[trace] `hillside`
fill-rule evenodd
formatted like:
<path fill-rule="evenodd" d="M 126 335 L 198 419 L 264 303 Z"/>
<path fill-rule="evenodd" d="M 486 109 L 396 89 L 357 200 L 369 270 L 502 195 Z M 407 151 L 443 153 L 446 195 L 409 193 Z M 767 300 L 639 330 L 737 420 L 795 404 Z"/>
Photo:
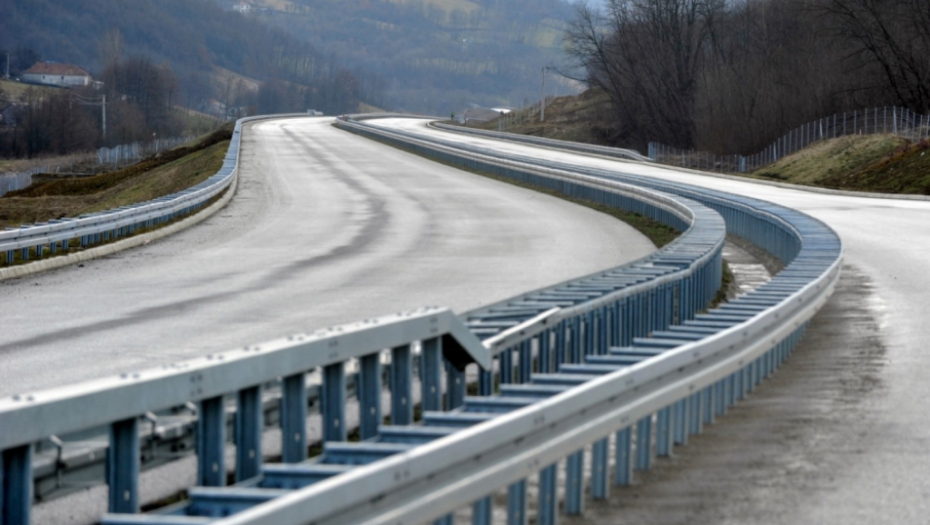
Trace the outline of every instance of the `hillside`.
<path fill-rule="evenodd" d="M 334 53 L 353 66 L 375 73 L 385 87 L 386 100 L 371 102 L 382 107 L 444 115 L 473 105 L 519 107 L 540 97 L 541 67 L 562 63 L 562 39 L 573 10 L 564 0 L 252 0 L 249 17 L 268 22 L 328 53 Z M 574 87 L 550 74 L 547 91 L 551 94 L 572 92 Z M 222 5 L 232 8 L 239 0 L 222 0 Z"/>
<path fill-rule="evenodd" d="M 752 175 L 760 178 L 837 189 L 873 192 L 930 195 L 930 140 L 925 139 L 916 143 L 894 135 L 853 135 L 820 141 L 775 163 L 755 171 Z"/>
<path fill-rule="evenodd" d="M 854 191 L 930 195 L 930 138 L 915 143 L 898 135 L 852 135 L 819 141 L 804 149 L 750 173 L 733 175 L 819 187 Z M 555 98 L 546 109 L 546 122 L 540 122 L 538 109 L 516 111 L 505 117 L 503 129 L 509 132 L 549 138 L 602 145 L 616 145 L 612 124 L 603 118 L 607 101 L 605 95 L 593 89 L 576 96 L 568 96 Z M 489 130 L 499 130 L 498 119 L 489 122 L 470 124 Z"/>
<path fill-rule="evenodd" d="M 0 50 L 32 49 L 43 60 L 74 63 L 97 75 L 114 52 L 123 58 L 143 55 L 156 64 L 169 64 L 178 78 L 177 100 L 187 107 L 204 111 L 211 98 L 225 105 L 254 106 L 261 112 L 288 111 L 311 107 L 331 114 L 355 110 L 358 102 L 391 109 L 443 114 L 475 105 L 516 107 L 539 99 L 541 68 L 562 62 L 562 38 L 573 8 L 563 0 L 31 0 L 27 2 L 0 2 Z M 574 87 L 550 74 L 549 93 L 566 93 Z M 254 86 L 269 80 L 276 80 L 263 97 Z M 309 87 L 309 91 L 294 90 L 293 85 Z"/>
<path fill-rule="evenodd" d="M 262 100 L 255 87 L 261 82 L 274 79 L 302 86 L 303 90 L 289 90 L 287 102 L 290 110 L 311 106 L 332 113 L 354 110 L 359 100 L 368 96 L 359 86 L 372 84 L 364 79 L 365 72 L 359 68 L 348 74 L 344 62 L 332 53 L 325 53 L 260 20 L 225 9 L 212 0 L 31 0 L 27 2 L 0 2 L 0 49 L 12 50 L 31 49 L 43 60 L 78 64 L 94 74 L 100 74 L 107 61 L 142 56 L 156 64 L 170 66 L 179 84 L 173 100 L 193 109 L 205 109 L 213 98 L 226 106 L 260 106 Z M 274 107 L 280 97 L 265 97 L 267 104 Z"/>

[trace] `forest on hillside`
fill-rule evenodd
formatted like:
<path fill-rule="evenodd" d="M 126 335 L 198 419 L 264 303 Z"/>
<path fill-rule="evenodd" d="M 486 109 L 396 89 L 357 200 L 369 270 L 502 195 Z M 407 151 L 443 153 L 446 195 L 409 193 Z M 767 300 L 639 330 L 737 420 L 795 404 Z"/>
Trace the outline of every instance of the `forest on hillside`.
<path fill-rule="evenodd" d="M 474 105 L 519 107 L 540 97 L 541 68 L 561 62 L 563 37 L 573 10 L 568 2 L 561 0 L 296 0 L 284 1 L 256 0 L 256 4 L 277 6 L 254 15 L 321 49 L 331 52 L 360 68 L 374 73 L 384 81 L 386 95 L 382 103 L 386 108 L 442 115 Z M 568 93 L 576 89 L 572 83 L 553 81 L 549 87 L 550 93 Z M 223 0 L 231 6 L 235 0 Z"/>
<path fill-rule="evenodd" d="M 580 5 L 568 34 L 568 54 L 584 72 L 580 79 L 609 95 L 613 111 L 593 123 L 608 142 L 644 149 L 649 140 L 680 148 L 695 148 L 725 154 L 752 154 L 792 127 L 845 110 L 894 104 L 923 115 L 930 110 L 930 5 L 927 0 L 794 0 L 745 0 L 737 3 L 720 0 L 608 0 L 603 10 Z"/>
<path fill-rule="evenodd" d="M 28 100 L 15 100 L 14 120 L 19 129 L 9 129 L 9 121 L 0 134 L 0 153 L 13 156 L 68 152 L 75 141 L 82 146 L 119 143 L 154 134 L 172 134 L 181 125 L 169 110 L 177 106 L 210 113 L 232 110 L 231 115 L 301 111 L 312 108 L 332 114 L 357 110 L 359 102 L 382 100 L 383 83 L 374 75 L 348 65 L 335 54 L 321 52 L 312 45 L 262 21 L 226 10 L 212 0 L 34 0 L 0 3 L 0 51 L 10 51 L 11 74 L 16 75 L 39 60 L 71 63 L 82 67 L 101 80 L 113 106 L 109 120 L 111 131 L 103 138 L 98 109 L 73 102 L 74 95 L 99 101 L 101 93 L 60 94 L 50 97 L 47 92 L 33 91 Z M 157 96 L 144 95 L 135 78 L 115 73 L 127 69 L 156 83 L 151 91 L 162 93 Z M 157 118 L 153 100 L 165 105 Z M 76 137 L 72 140 L 52 140 L 54 135 Z M 51 128 L 62 123 L 72 127 L 68 130 Z M 67 116 L 58 116 L 62 107 L 68 107 Z M 9 93 L 0 99 L 10 103 Z"/>

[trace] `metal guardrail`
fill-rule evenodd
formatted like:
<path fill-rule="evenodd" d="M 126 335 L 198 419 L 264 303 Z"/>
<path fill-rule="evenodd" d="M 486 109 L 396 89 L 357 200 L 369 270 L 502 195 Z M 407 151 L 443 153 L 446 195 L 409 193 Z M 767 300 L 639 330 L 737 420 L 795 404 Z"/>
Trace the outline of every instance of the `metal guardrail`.
<path fill-rule="evenodd" d="M 446 513 L 474 500 L 474 523 L 489 523 L 492 504 L 485 493 L 539 469 L 542 480 L 539 523 L 555 518 L 555 468 L 539 462 L 561 457 L 597 434 L 601 436 L 618 426 L 618 458 L 630 458 L 632 421 L 640 444 L 651 442 L 653 418 L 656 422 L 656 453 L 662 454 L 663 436 L 685 437 L 703 422 L 703 414 L 713 414 L 767 374 L 788 352 L 813 304 L 829 295 L 841 248 L 830 231 L 807 216 L 783 217 L 784 209 L 761 210 L 737 202 L 729 215 L 750 234 L 759 233 L 768 249 L 786 256 L 792 263 L 764 288 L 740 298 L 740 304 L 697 316 L 689 308 L 698 309 L 719 278 L 717 248 L 722 230 L 703 240 L 690 228 L 692 251 L 666 252 L 661 260 L 640 261 L 636 272 L 623 276 L 607 272 L 537 291 L 465 316 L 468 323 L 498 355 L 497 375 L 487 369 L 479 375 L 479 398 L 465 397 L 462 344 L 425 335 L 421 372 L 423 425 L 413 427 L 409 395 L 411 381 L 409 343 L 391 350 L 391 427 L 380 426 L 380 350 L 361 350 L 359 393 L 362 444 L 344 443 L 345 377 L 340 363 L 321 366 L 325 447 L 323 456 L 310 463 L 262 466 L 254 444 L 261 425 L 260 387 L 236 385 L 237 487 L 228 490 L 208 487 L 226 484 L 220 472 L 223 439 L 222 396 L 214 395 L 228 385 L 201 392 L 196 373 L 177 396 L 199 399 L 198 439 L 199 488 L 191 488 L 189 501 L 160 515 L 107 515 L 103 523 L 204 523 L 239 511 L 225 523 L 279 523 L 449 520 Z M 109 417 L 127 417 L 112 424 L 109 450 L 110 510 L 123 512 L 137 505 L 134 481 L 138 472 L 138 420 L 127 413 L 109 413 Z M 3 452 L 3 523 L 27 522 L 30 443 L 0 441 Z M 306 446 L 288 444 L 292 429 L 303 428 L 305 371 L 293 368 L 283 382 L 282 415 L 284 462 L 300 462 L 306 455 Z M 578 451 L 568 458 L 566 511 L 577 512 L 583 485 Z M 526 523 L 526 483 L 518 481 L 508 488 L 508 513 L 515 523 Z M 647 393 L 667 381 L 678 380 L 661 400 L 679 399 L 638 420 Z M 550 182 L 568 193 L 594 194 L 592 176 L 573 176 Z M 593 455 L 598 491 L 606 479 L 606 440 L 596 438 Z M 541 182 L 540 171 L 500 165 L 493 169 Z M 684 220 L 667 205 L 642 210 L 666 220 Z M 447 358 L 446 413 L 443 409 L 441 353 Z M 652 447 L 637 446 L 636 465 L 648 464 Z M 717 331 L 715 352 L 694 341 Z M 666 266 L 693 270 L 672 280 Z M 6 432 L 4 402 L 0 399 L 0 437 Z M 629 411 L 625 417 L 601 417 L 606 409 Z M 467 163 L 492 167 L 469 152 Z M 506 363 L 518 352 L 517 375 Z M 801 307 L 789 324 L 781 316 Z M 608 186 L 627 186 L 613 181 L 600 182 L 601 192 Z M 635 293 L 628 291 L 650 280 L 653 284 Z M 500 396 L 490 396 L 495 381 L 500 383 Z M 379 338 L 378 349 L 394 344 Z M 289 494 L 279 489 L 307 487 Z M 741 220 L 738 214 L 753 214 L 753 219 Z M 411 445 L 439 439 L 419 448 Z M 369 464 L 350 471 L 350 465 Z M 482 422 L 476 428 L 455 431 Z"/>
<path fill-rule="evenodd" d="M 648 261 L 643 260 L 627 275 L 623 275 L 624 268 L 614 270 L 538 291 L 541 294 L 561 294 L 556 301 L 548 300 L 559 306 L 550 309 L 549 316 L 561 311 L 570 311 L 580 303 L 592 302 L 592 283 L 585 280 L 596 280 L 601 292 L 595 295 L 603 301 L 612 301 L 616 305 L 624 304 L 631 305 L 637 302 L 652 300 L 649 294 L 650 280 L 653 287 L 662 287 L 668 301 L 673 293 L 685 298 L 684 289 L 676 289 L 674 275 L 684 282 L 700 284 L 693 287 L 703 292 L 717 288 L 712 282 L 719 282 L 719 273 L 708 271 L 696 271 L 690 267 L 713 266 L 719 265 L 719 252 L 723 239 L 723 226 L 718 217 L 694 202 L 684 206 L 684 200 L 659 196 L 647 191 L 615 183 L 599 183 L 604 187 L 613 188 L 615 194 L 614 198 L 622 200 L 628 205 L 636 203 L 636 207 L 644 212 L 649 204 L 653 209 L 653 214 L 665 216 L 667 221 L 680 226 L 690 226 L 692 222 L 703 222 L 705 227 L 713 227 L 719 232 L 711 243 L 705 238 L 691 238 L 701 232 L 703 228 L 693 228 L 663 252 L 669 266 L 663 267 L 659 258 L 655 257 Z M 505 342 L 514 345 L 511 350 L 536 333 L 524 332 L 535 328 L 546 316 L 533 316 L 526 310 L 526 305 L 502 304 L 471 315 L 467 318 L 470 325 L 479 324 L 479 326 L 470 326 L 472 332 L 486 338 L 487 344 L 495 353 L 512 355 L 500 346 Z M 103 421 L 113 422 L 117 418 L 127 418 L 121 421 L 128 425 L 131 418 L 126 414 L 139 413 L 150 413 L 164 407 L 177 405 L 182 397 L 188 396 L 190 401 L 197 401 L 201 393 L 198 388 L 196 393 L 179 390 L 174 383 L 159 381 L 160 374 L 145 373 L 142 377 L 150 377 L 148 384 L 140 386 L 143 390 L 154 388 L 159 392 L 165 388 L 175 392 L 171 395 L 180 397 L 172 400 L 174 405 L 168 404 L 160 395 L 152 396 L 124 392 L 118 395 L 109 393 L 105 396 L 112 399 L 135 398 L 149 400 L 149 396 L 159 402 L 146 402 L 144 406 L 127 407 L 125 412 L 104 414 L 97 418 L 82 420 L 80 428 L 99 424 Z M 111 509 L 116 510 L 130 508 L 136 499 L 135 492 L 129 481 L 111 483 L 111 503 Z M 59 436 L 76 429 L 74 422 L 54 417 L 49 420 L 51 426 L 35 430 L 33 434 L 25 434 L 27 440 L 43 439 L 36 436 Z M 293 396 L 289 402 L 289 386 L 282 384 L 281 421 L 294 420 L 286 414 L 294 410 Z M 27 454 L 32 451 L 17 437 L 18 445 L 0 441 L 0 447 L 7 449 L 6 455 L 13 458 L 17 455 L 13 450 L 19 450 L 21 454 Z M 121 448 L 118 444 L 120 440 L 115 429 L 118 425 L 114 422 L 111 426 L 110 448 L 104 452 L 109 456 L 118 455 Z M 333 421 L 332 412 L 327 406 L 326 397 L 326 386 L 327 381 L 324 376 L 323 397 L 323 411 L 329 421 Z M 372 427 L 377 425 L 379 418 L 363 422 L 361 431 L 363 436 L 373 432 Z M 637 322 L 638 318 L 631 308 L 627 323 L 631 323 L 630 331 L 634 330 L 633 325 L 645 327 L 647 323 Z M 435 405 L 435 395 L 426 390 L 423 395 L 424 405 L 429 409 L 431 400 Z M 81 407 L 66 405 L 58 408 L 63 412 L 75 414 L 81 412 Z M 216 454 L 203 453 L 198 456 L 201 462 L 201 472 L 209 473 L 211 466 L 203 466 L 204 457 L 216 456 Z M 117 502 L 120 490 L 129 490 L 130 498 L 124 503 Z M 215 413 L 221 410 L 213 405 L 210 420 L 219 426 L 220 417 Z M 124 479 L 135 479 L 138 474 L 138 464 L 128 473 L 123 474 Z M 0 428 L 18 429 L 16 425 L 7 426 L 4 422 L 3 410 L 0 406 Z M 394 420 L 393 414 L 403 414 L 404 408 L 400 406 L 392 408 L 392 421 L 402 423 L 403 419 Z M 201 426 L 208 409 L 201 406 L 198 410 L 201 415 L 196 425 Z M 25 416 L 19 420 L 19 426 L 29 426 L 30 416 Z M 584 293 L 579 296 L 577 290 L 571 291 L 572 285 L 585 286 Z M 697 305 L 699 301 L 681 301 L 681 305 Z M 364 373 L 360 377 L 358 385 L 364 385 L 367 380 Z M 545 301 L 533 299 L 533 306 L 538 307 Z M 568 185 L 576 191 L 583 191 L 586 187 L 579 185 L 577 187 Z M 242 392 L 250 389 L 240 389 L 237 396 L 242 403 Z M 234 392 L 238 386 L 234 384 L 225 384 Z M 123 430 L 118 433 L 123 436 L 127 433 L 135 435 L 132 431 Z M 429 369 L 429 360 L 424 360 L 423 369 Z M 687 311 L 686 315 L 693 315 L 692 311 L 682 308 L 679 312 Z M 213 481 L 217 483 L 222 476 L 212 476 Z M 292 456 L 300 455 L 290 446 Z M 328 438 L 338 437 L 338 430 L 336 434 L 328 434 Z M 236 416 L 237 422 L 242 411 L 241 406 Z M 489 385 L 488 381 L 481 379 L 480 384 Z M 585 191 L 591 191 L 595 186 L 591 184 Z M 453 379 L 447 379 L 447 384 L 453 384 Z M 16 471 L 16 475 L 26 475 L 21 471 Z M 254 400 L 256 394 L 252 393 L 249 398 Z M 138 447 L 138 436 L 135 444 L 131 448 Z M 197 447 L 204 451 L 202 442 Z M 361 392 L 370 391 L 361 386 Z M 502 362 L 506 363 L 508 358 L 501 358 Z M 660 323 L 657 317 L 652 323 Z M 676 245 L 679 254 L 673 250 Z M 519 370 L 527 370 L 524 365 Z M 305 392 L 298 397 L 306 397 Z M 339 421 L 341 417 L 335 417 L 335 421 Z M 294 376 L 303 376 L 301 372 Z M 486 378 L 487 374 L 482 374 L 482 378 Z M 124 489 L 128 484 L 131 489 Z M 698 209 L 697 216 L 693 210 Z M 204 432 L 200 429 L 198 436 Z M 15 407 L 7 407 L 15 411 Z M 340 391 L 344 388 L 335 387 Z M 434 388 L 439 383 L 433 383 Z M 626 287 L 625 291 L 619 289 Z"/>
<path fill-rule="evenodd" d="M 648 469 L 654 455 L 668 455 L 673 445 L 686 443 L 689 434 L 695 433 L 772 372 L 796 344 L 807 322 L 828 299 L 838 278 L 842 252 L 840 240 L 827 226 L 794 210 L 736 197 L 726 212 L 742 232 L 785 260 L 787 267 L 764 286 L 694 322 L 688 322 L 623 348 L 594 344 L 585 346 L 585 365 L 563 365 L 557 374 L 535 374 L 518 389 L 501 390 L 500 405 L 470 399 L 446 417 L 446 422 L 483 413 L 506 413 L 497 417 L 471 420 L 472 428 L 433 436 L 429 444 L 403 449 L 342 476 L 322 480 L 220 520 L 223 525 L 254 523 L 423 523 L 453 523 L 455 510 L 470 505 L 472 523 L 491 523 L 494 489 L 507 487 L 507 523 L 527 523 L 527 476 L 539 475 L 537 523 L 556 523 L 559 461 L 565 457 L 564 510 L 571 515 L 583 512 L 585 444 L 591 444 L 591 496 L 606 498 L 608 482 L 608 444 L 613 433 L 616 448 L 615 483 L 629 483 L 633 468 Z M 769 235 L 777 223 L 796 242 L 786 243 L 783 235 Z M 582 333 L 601 334 L 601 324 L 591 323 Z M 596 375 L 599 362 L 601 378 L 587 380 L 578 376 L 584 373 Z M 582 384 L 572 389 L 552 389 L 552 385 Z M 725 194 L 716 193 L 717 205 L 724 207 Z M 644 359 L 649 348 L 666 350 Z M 752 220 L 740 221 L 739 214 L 755 214 Z M 678 191 L 698 191 L 684 186 L 671 186 Z M 766 209 L 755 213 L 752 204 Z"/>
<path fill-rule="evenodd" d="M 37 259 L 69 250 L 72 240 L 78 240 L 81 248 L 110 241 L 136 232 L 141 229 L 155 227 L 196 211 L 231 185 L 237 174 L 238 156 L 242 124 L 249 121 L 270 118 L 262 116 L 241 119 L 237 122 L 222 166 L 218 172 L 201 183 L 185 190 L 149 201 L 74 218 L 67 218 L 13 228 L 8 228 L 0 232 L 0 260 L 7 265 L 14 263 L 18 254 L 20 261 L 28 261 L 32 255 Z"/>
<path fill-rule="evenodd" d="M 646 162 L 653 162 L 652 158 L 643 155 L 633 149 L 607 147 L 553 139 L 549 139 L 507 132 L 494 132 L 486 130 L 451 125 L 440 122 L 433 122 L 429 125 L 438 129 L 460 133 L 469 134 L 514 142 L 538 145 L 545 147 L 553 147 L 568 151 L 573 151 Z"/>

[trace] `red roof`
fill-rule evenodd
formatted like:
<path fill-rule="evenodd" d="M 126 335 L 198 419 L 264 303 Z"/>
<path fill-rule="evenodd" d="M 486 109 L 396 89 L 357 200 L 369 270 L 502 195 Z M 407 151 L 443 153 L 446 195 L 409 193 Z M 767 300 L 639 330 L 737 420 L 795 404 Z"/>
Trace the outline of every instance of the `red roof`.
<path fill-rule="evenodd" d="M 90 77 L 90 74 L 81 68 L 75 65 L 59 63 L 52 63 L 38 62 L 23 73 L 24 74 L 48 75 L 63 76 L 85 76 Z"/>

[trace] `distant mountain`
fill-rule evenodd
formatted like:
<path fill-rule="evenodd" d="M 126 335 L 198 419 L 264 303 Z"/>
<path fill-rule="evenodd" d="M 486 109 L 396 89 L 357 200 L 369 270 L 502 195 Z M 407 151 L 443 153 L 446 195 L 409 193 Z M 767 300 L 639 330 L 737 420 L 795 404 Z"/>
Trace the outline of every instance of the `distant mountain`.
<path fill-rule="evenodd" d="M 573 7 L 563 0 L 247 0 L 219 0 L 226 9 L 247 9 L 248 16 L 280 27 L 327 53 L 333 53 L 353 66 L 375 73 L 384 80 L 387 94 L 384 106 L 443 115 L 471 104 L 490 106 L 520 106 L 526 101 L 537 101 L 541 93 L 541 69 L 562 61 L 562 37 L 573 14 Z M 547 93 L 566 93 L 575 87 L 551 75 Z"/>
<path fill-rule="evenodd" d="M 180 92 L 176 100 L 189 107 L 203 106 L 209 99 L 231 105 L 254 106 L 260 111 L 280 111 L 311 107 L 331 113 L 353 111 L 360 100 L 379 107 L 443 114 L 475 104 L 490 106 L 519 106 L 540 97 L 541 68 L 560 61 L 562 35 L 573 8 L 562 0 L 42 0 L 12 1 L 0 1 L 0 50 L 34 49 L 42 60 L 74 63 L 96 73 L 103 71 L 107 54 L 117 53 L 124 58 L 142 55 L 159 64 L 168 63 L 177 75 Z M 550 76 L 548 93 L 564 93 L 572 88 Z"/>
<path fill-rule="evenodd" d="M 77 64 L 97 74 L 101 73 L 107 60 L 143 56 L 156 63 L 170 65 L 178 79 L 180 91 L 175 101 L 195 108 L 217 98 L 223 105 L 265 105 L 264 110 L 293 110 L 311 106 L 330 112 L 352 111 L 366 94 L 360 91 L 365 84 L 348 72 L 348 68 L 333 55 L 320 52 L 311 45 L 272 27 L 263 21 L 223 8 L 213 0 L 30 0 L 26 2 L 0 1 L 0 50 L 33 49 L 44 60 Z M 263 99 L 257 87 L 267 81 L 275 81 Z M 347 82 L 355 91 L 344 97 Z M 279 103 L 284 95 L 290 104 Z"/>

